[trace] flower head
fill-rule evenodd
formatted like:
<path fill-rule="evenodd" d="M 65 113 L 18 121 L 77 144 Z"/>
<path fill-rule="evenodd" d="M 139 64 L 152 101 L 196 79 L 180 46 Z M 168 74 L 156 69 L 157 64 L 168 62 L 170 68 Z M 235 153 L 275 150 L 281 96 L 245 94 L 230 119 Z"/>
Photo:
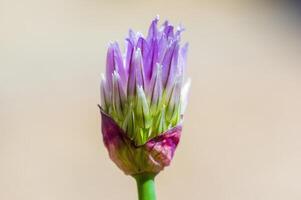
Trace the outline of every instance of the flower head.
<path fill-rule="evenodd" d="M 140 33 L 134 33 L 131 29 L 126 40 L 126 47 L 125 54 L 122 55 L 119 45 L 115 42 L 109 44 L 107 55 L 106 70 L 106 74 L 102 75 L 101 86 L 101 98 L 102 130 L 105 144 L 108 149 L 111 158 L 125 173 L 130 174 L 145 172 L 150 172 L 157 173 L 170 163 L 179 140 L 181 129 L 181 120 L 186 106 L 187 92 L 190 84 L 190 80 L 183 86 L 188 44 L 180 45 L 180 38 L 183 28 L 179 27 L 175 30 L 173 26 L 166 21 L 158 29 L 158 17 L 152 21 L 146 38 Z"/>

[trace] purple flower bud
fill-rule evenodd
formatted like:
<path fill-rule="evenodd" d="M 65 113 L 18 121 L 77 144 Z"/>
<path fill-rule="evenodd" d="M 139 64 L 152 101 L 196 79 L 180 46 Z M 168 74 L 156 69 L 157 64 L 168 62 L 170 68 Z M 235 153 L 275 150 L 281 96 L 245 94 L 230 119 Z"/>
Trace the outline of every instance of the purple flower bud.
<path fill-rule="evenodd" d="M 110 157 L 116 164 L 120 168 L 127 174 L 132 175 L 145 172 L 157 173 L 170 164 L 180 138 L 182 117 L 187 103 L 187 96 L 190 84 L 190 80 L 183 86 L 188 44 L 180 45 L 180 38 L 183 28 L 180 27 L 176 29 L 166 21 L 162 26 L 158 28 L 158 17 L 152 21 L 147 37 L 143 37 L 142 33 L 136 33 L 130 30 L 128 38 L 126 40 L 126 48 L 124 58 L 116 41 L 110 44 L 107 52 L 106 71 L 105 76 L 102 76 L 101 83 L 101 101 L 102 129 L 104 143 L 108 150 Z"/>

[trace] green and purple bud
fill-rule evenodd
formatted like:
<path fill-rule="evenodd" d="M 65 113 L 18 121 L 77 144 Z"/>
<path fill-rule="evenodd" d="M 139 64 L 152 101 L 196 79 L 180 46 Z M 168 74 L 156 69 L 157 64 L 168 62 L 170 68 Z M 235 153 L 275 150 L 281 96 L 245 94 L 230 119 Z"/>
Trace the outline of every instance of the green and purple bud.
<path fill-rule="evenodd" d="M 129 36 L 126 40 L 126 50 L 123 56 L 118 44 L 114 43 L 109 44 L 107 55 L 106 74 L 102 75 L 101 86 L 101 104 L 100 109 L 102 117 L 102 126 L 103 140 L 111 158 L 119 168 L 129 175 L 144 173 L 158 174 L 164 167 L 169 165 L 174 155 L 175 150 L 179 142 L 182 128 L 182 121 L 183 115 L 187 102 L 187 95 L 190 84 L 189 80 L 184 84 L 184 73 L 185 69 L 188 44 L 180 45 L 180 38 L 183 28 L 179 27 L 175 31 L 173 26 L 166 21 L 163 25 L 158 28 L 158 17 L 151 24 L 147 37 L 143 37 L 142 33 L 135 33 L 129 30 Z"/>

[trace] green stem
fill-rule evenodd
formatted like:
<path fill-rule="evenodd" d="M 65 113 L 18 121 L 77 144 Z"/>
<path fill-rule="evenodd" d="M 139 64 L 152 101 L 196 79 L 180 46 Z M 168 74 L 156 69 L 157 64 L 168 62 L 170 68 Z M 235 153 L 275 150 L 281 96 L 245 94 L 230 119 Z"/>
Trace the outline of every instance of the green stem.
<path fill-rule="evenodd" d="M 143 173 L 144 174 L 139 174 L 134 176 L 135 180 L 136 179 L 138 191 L 139 200 L 156 200 L 155 187 L 155 181 L 154 183 L 155 174 Z"/>

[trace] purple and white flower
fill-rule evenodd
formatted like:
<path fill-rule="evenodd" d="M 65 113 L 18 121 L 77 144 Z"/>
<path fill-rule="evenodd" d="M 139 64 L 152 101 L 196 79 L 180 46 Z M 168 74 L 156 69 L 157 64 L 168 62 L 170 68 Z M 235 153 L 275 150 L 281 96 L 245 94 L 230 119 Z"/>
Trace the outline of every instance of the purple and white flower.
<path fill-rule="evenodd" d="M 181 135 L 182 126 L 181 124 L 183 115 L 187 102 L 187 95 L 190 84 L 190 79 L 184 84 L 184 74 L 186 63 L 188 44 L 180 45 L 180 38 L 183 28 L 179 27 L 175 30 L 173 26 L 166 21 L 158 29 L 158 17 L 152 21 L 146 38 L 140 33 L 135 33 L 130 29 L 129 35 L 126 39 L 126 47 L 125 54 L 122 54 L 118 43 L 110 43 L 108 48 L 106 66 L 106 74 L 102 75 L 101 84 L 101 104 L 100 108 L 102 116 L 102 130 L 104 142 L 109 152 L 110 158 L 127 174 L 132 175 L 145 172 L 152 173 L 157 173 L 170 164 Z"/>

